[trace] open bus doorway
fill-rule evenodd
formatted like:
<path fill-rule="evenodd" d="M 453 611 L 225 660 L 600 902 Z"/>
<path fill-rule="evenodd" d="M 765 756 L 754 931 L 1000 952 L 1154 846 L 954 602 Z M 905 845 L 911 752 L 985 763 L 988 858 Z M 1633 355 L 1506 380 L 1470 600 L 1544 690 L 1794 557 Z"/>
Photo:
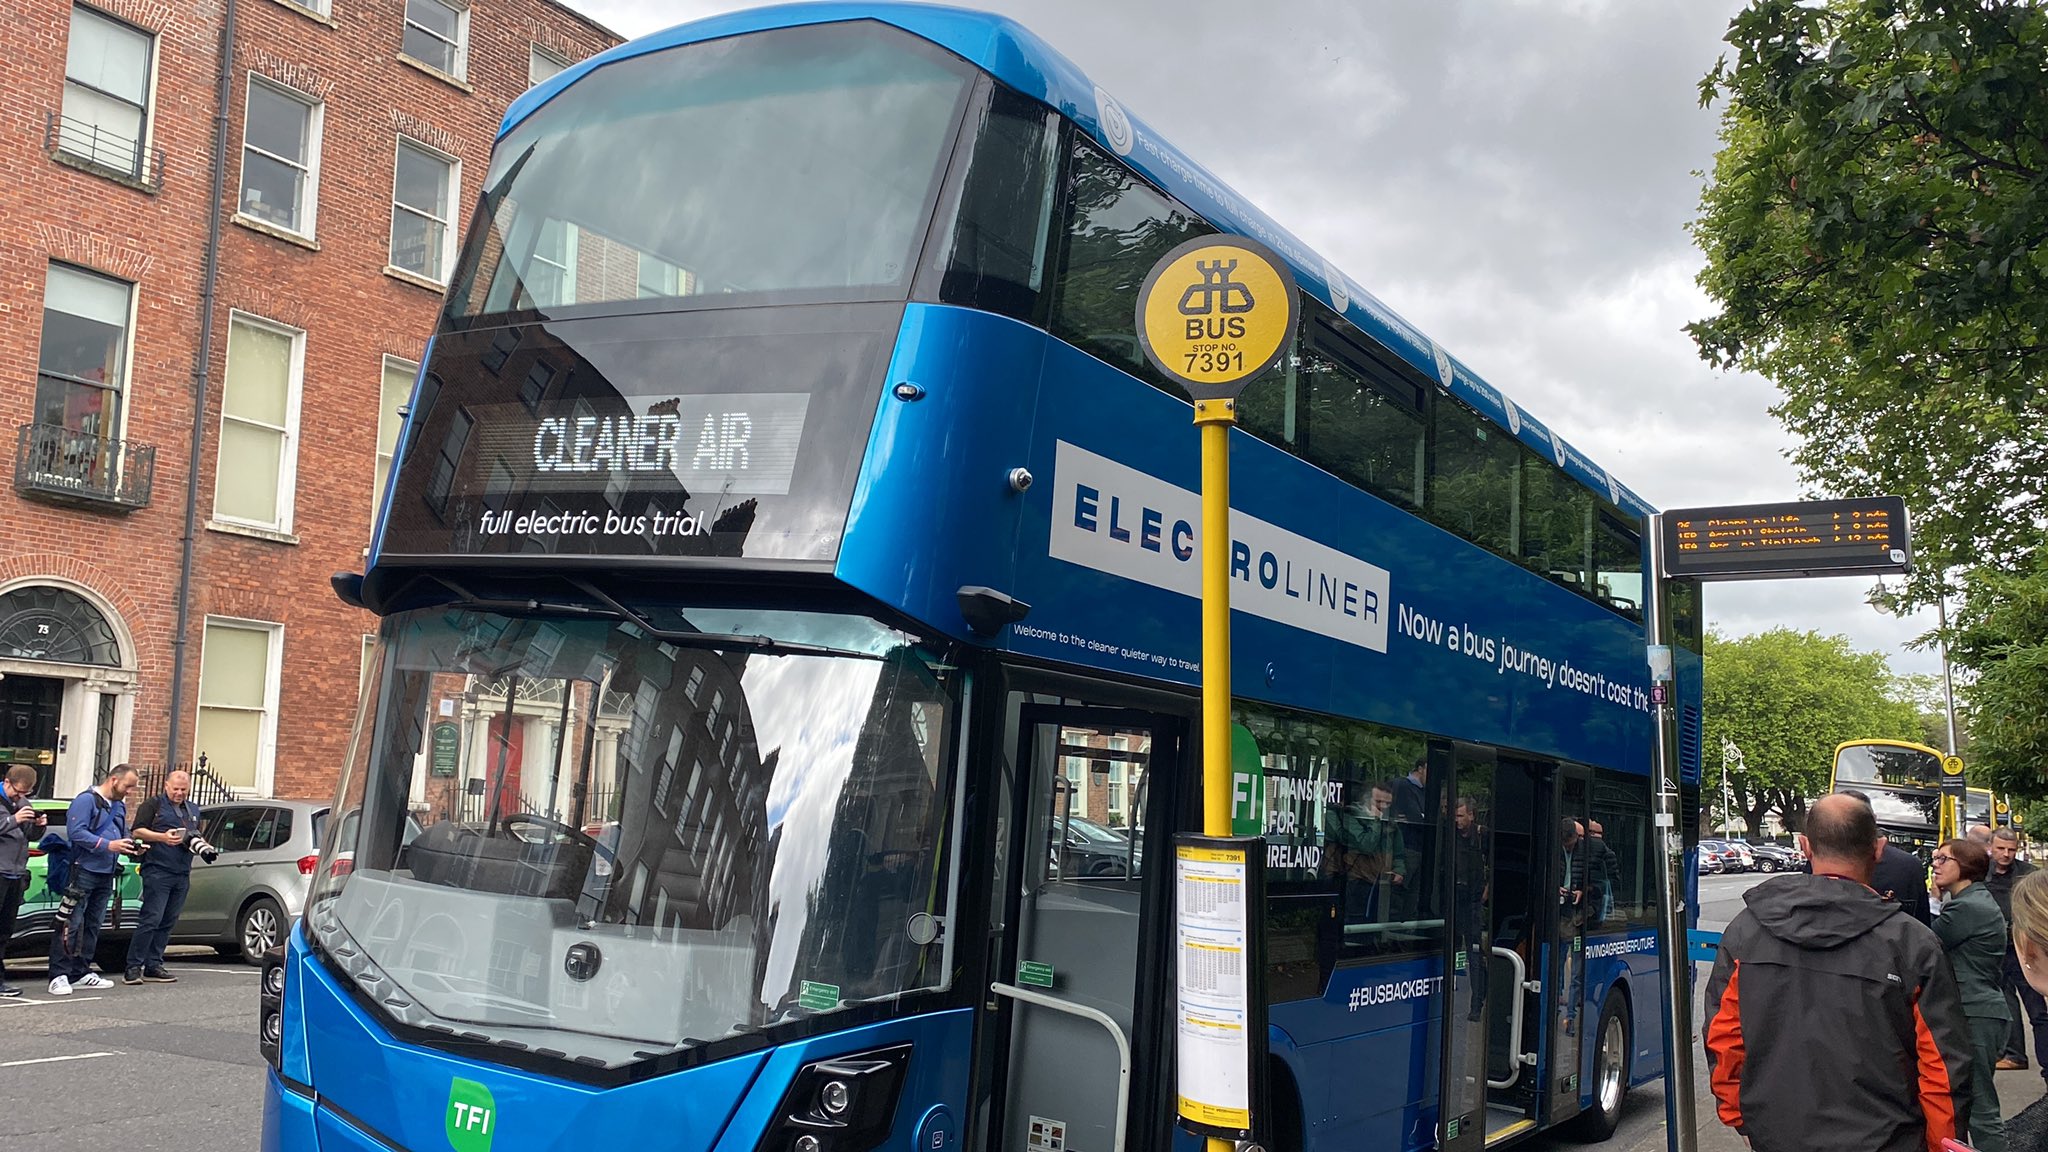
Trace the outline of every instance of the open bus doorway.
<path fill-rule="evenodd" d="M 1447 883 L 1452 932 L 1447 935 L 1443 1101 L 1439 1137 L 1445 1152 L 1480 1149 L 1532 1130 L 1541 1118 L 1547 1067 L 1559 1067 L 1549 1051 L 1561 991 L 1570 987 L 1575 954 L 1569 932 L 1573 923 L 1560 906 L 1565 855 L 1552 767 L 1500 757 L 1486 747 L 1458 744 L 1436 753 L 1454 765 L 1456 788 L 1451 801 Z"/>

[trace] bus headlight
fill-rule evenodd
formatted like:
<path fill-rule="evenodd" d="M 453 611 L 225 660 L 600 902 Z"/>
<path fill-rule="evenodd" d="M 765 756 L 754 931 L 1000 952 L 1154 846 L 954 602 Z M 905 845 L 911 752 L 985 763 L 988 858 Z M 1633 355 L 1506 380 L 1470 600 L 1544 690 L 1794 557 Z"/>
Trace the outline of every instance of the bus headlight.
<path fill-rule="evenodd" d="M 878 1147 L 889 1138 L 912 1047 L 905 1045 L 810 1063 L 799 1069 L 777 1110 L 778 1119 L 765 1134 L 759 1147 L 764 1152 L 865 1152 Z"/>

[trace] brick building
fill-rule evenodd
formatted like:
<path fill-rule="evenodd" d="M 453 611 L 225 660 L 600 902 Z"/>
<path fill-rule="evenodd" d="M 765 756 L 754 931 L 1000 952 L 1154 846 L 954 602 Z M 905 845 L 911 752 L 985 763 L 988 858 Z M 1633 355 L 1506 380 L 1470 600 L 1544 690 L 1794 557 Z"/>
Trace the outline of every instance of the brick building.
<path fill-rule="evenodd" d="M 332 572 L 360 569 L 397 426 L 503 111 L 528 86 L 619 41 L 610 31 L 549 0 L 28 0 L 17 46 L 0 65 L 0 346 L 11 373 L 14 490 L 0 499 L 0 759 L 41 764 L 43 793 L 72 794 L 106 763 L 205 763 L 226 785 L 269 796 L 325 795 L 343 758 L 372 620 L 328 591 Z"/>

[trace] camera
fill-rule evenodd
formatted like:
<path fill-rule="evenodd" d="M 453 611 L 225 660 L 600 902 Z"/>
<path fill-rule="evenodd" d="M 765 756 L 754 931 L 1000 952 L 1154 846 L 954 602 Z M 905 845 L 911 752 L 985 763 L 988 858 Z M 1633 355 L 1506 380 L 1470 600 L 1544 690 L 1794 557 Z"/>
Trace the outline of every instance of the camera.
<path fill-rule="evenodd" d="M 187 850 L 209 864 L 215 862 L 220 854 L 220 850 L 209 842 L 195 835 L 189 835 L 184 842 Z"/>
<path fill-rule="evenodd" d="M 130 837 L 128 841 L 129 847 L 125 854 L 130 857 L 138 859 L 144 857 L 151 846 L 137 838 Z"/>

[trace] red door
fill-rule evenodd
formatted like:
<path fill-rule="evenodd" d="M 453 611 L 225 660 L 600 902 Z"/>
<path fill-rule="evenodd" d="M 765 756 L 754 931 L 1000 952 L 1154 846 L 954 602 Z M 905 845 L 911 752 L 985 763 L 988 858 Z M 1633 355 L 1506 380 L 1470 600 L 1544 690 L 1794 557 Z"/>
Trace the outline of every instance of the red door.
<path fill-rule="evenodd" d="M 517 718 L 498 713 L 489 722 L 489 815 L 502 815 L 526 810 L 521 793 L 521 767 L 523 760 L 523 724 Z"/>

